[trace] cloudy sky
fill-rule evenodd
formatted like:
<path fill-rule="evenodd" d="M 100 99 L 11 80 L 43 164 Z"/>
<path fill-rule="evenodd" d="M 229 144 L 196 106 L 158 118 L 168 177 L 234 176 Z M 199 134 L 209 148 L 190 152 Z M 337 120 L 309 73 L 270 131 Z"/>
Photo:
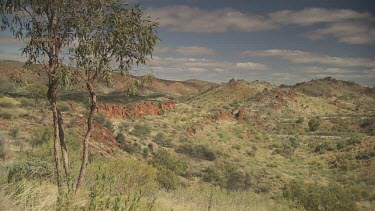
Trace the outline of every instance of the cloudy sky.
<path fill-rule="evenodd" d="M 219 82 L 225 82 L 232 78 L 243 79 L 248 81 L 261 80 L 268 81 L 278 84 L 290 84 L 328 76 L 351 81 L 370 86 L 375 86 L 375 4 L 373 0 L 224 0 L 131 0 L 140 2 L 145 12 L 160 23 L 158 31 L 160 42 L 147 66 L 139 68 L 142 73 L 152 72 L 158 78 L 177 80 L 198 79 Z M 0 32 L 0 59 L 23 60 L 18 50 L 23 44 L 10 38 L 8 33 Z"/>

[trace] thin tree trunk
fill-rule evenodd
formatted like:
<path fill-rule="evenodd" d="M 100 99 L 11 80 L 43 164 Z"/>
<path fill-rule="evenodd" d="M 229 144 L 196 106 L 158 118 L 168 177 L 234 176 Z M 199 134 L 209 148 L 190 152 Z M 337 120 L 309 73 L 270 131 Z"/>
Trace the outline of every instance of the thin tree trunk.
<path fill-rule="evenodd" d="M 89 80 L 87 83 L 87 88 L 90 94 L 91 99 L 91 103 L 90 112 L 87 121 L 87 131 L 84 138 L 83 144 L 82 163 L 78 179 L 76 184 L 76 188 L 75 192 L 77 193 L 81 185 L 86 169 L 88 161 L 88 146 L 90 136 L 93 128 L 92 124 L 93 116 L 95 111 L 96 105 L 96 95 L 92 84 Z"/>
<path fill-rule="evenodd" d="M 56 100 L 56 92 L 57 88 L 56 84 L 52 81 L 50 81 L 47 96 L 49 100 L 50 103 L 53 116 L 54 136 L 54 156 L 56 176 L 56 180 L 59 190 L 61 186 L 61 169 L 60 165 L 59 148 L 59 133 L 58 118 Z"/>
<path fill-rule="evenodd" d="M 58 125 L 59 129 L 59 136 L 61 148 L 61 150 L 63 162 L 65 173 L 67 180 L 68 186 L 69 188 L 69 182 L 70 178 L 69 171 L 69 163 L 68 152 L 65 140 L 65 136 L 63 126 L 63 118 L 61 112 L 59 108 L 57 108 Z"/>

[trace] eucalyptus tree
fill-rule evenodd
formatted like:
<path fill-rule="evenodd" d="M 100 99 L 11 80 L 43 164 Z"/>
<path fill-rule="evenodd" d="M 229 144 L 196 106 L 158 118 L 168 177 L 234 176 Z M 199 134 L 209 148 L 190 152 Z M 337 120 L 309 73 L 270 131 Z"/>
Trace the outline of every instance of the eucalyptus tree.
<path fill-rule="evenodd" d="M 97 101 L 97 96 L 95 88 L 95 84 L 99 81 L 103 80 L 109 83 L 114 75 L 119 75 L 112 73 L 117 72 L 123 75 L 128 74 L 133 65 L 145 64 L 146 61 L 152 54 L 153 49 L 158 39 L 156 33 L 156 28 L 158 24 L 150 19 L 150 16 L 146 18 L 138 4 L 133 9 L 120 0 L 116 0 L 104 5 L 100 8 L 88 6 L 87 8 L 92 14 L 85 17 L 80 20 L 82 26 L 77 31 L 76 47 L 72 59 L 76 67 L 85 70 L 77 72 L 81 77 L 79 78 L 86 83 L 86 88 L 90 95 L 91 102 L 89 114 L 87 120 L 87 130 L 83 142 L 82 162 L 80 171 L 76 185 L 76 191 L 78 191 L 83 179 L 88 161 L 88 152 L 89 140 L 93 127 L 92 123 Z M 90 18 L 95 14 L 96 18 Z"/>
<path fill-rule="evenodd" d="M 78 16 L 82 14 L 81 5 L 83 1 L 67 0 L 0 0 L 0 10 L 2 18 L 1 30 L 10 30 L 15 38 L 27 40 L 27 45 L 23 48 L 22 53 L 27 55 L 28 60 L 25 64 L 37 64 L 41 66 L 39 74 L 45 74 L 48 78 L 48 87 L 47 96 L 53 116 L 54 138 L 54 154 L 56 171 L 57 183 L 60 188 L 61 182 L 60 176 L 61 174 L 60 166 L 59 139 L 60 143 L 66 177 L 69 177 L 69 164 L 67 148 L 65 142 L 63 126 L 63 118 L 57 104 L 57 95 L 59 87 L 63 81 L 70 81 L 65 77 L 69 75 L 69 68 L 64 68 L 63 61 L 63 49 L 74 41 L 76 34 L 74 33 Z M 64 76 L 66 80 L 61 80 Z"/>
<path fill-rule="evenodd" d="M 92 0 L 0 0 L 0 11 L 2 18 L 1 30 L 9 30 L 15 38 L 26 40 L 27 43 L 21 53 L 26 55 L 28 59 L 26 64 L 37 64 L 41 67 L 38 71 L 38 74 L 44 74 L 48 79 L 48 87 L 47 96 L 53 116 L 54 140 L 54 155 L 56 171 L 56 178 L 58 186 L 61 186 L 61 178 L 59 147 L 59 140 L 66 177 L 69 177 L 69 165 L 68 154 L 64 136 L 63 123 L 63 118 L 57 104 L 57 95 L 60 86 L 72 81 L 70 68 L 64 65 L 65 49 L 69 47 L 77 37 L 78 20 L 88 12 L 85 9 L 85 5 L 98 1 Z"/>

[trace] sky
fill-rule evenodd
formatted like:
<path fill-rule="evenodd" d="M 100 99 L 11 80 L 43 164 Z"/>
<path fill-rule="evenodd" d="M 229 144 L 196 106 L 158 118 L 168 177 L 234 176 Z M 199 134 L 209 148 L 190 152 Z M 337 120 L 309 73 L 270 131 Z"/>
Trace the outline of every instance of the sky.
<path fill-rule="evenodd" d="M 146 14 L 159 23 L 158 34 L 160 40 L 146 66 L 136 67 L 133 72 L 140 75 L 151 72 L 157 78 L 173 80 L 180 80 L 197 79 L 216 82 L 226 82 L 233 78 L 249 81 L 259 80 L 271 82 L 277 84 L 291 84 L 329 76 L 343 80 L 351 81 L 368 86 L 375 86 L 375 2 L 370 0 L 241 0 L 130 0 L 130 4 L 139 3 Z M 8 32 L 0 32 L 0 59 L 25 61 L 19 50 L 25 44 L 12 38 Z"/>

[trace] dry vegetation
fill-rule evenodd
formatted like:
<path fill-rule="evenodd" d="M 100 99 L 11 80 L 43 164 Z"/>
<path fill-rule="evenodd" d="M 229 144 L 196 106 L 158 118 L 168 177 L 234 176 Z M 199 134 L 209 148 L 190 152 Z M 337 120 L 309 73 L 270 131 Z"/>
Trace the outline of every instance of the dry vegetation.
<path fill-rule="evenodd" d="M 374 89 L 363 87 L 356 84 L 328 78 L 295 85 L 279 87 L 265 82 L 232 81 L 221 86 L 200 81 L 172 82 L 155 79 L 135 96 L 126 98 L 118 85 L 127 81 L 113 82 L 118 86 L 106 87 L 102 84 L 98 102 L 130 107 L 144 101 L 159 103 L 171 100 L 176 103 L 176 110 L 162 110 L 160 115 L 125 119 L 107 118 L 102 114 L 96 114 L 95 121 L 99 126 L 90 146 L 88 173 L 82 192 L 77 195 L 65 192 L 59 194 L 54 184 L 52 133 L 49 129 L 51 118 L 42 94 L 38 99 L 29 95 L 31 84 L 20 87 L 8 82 L 6 74 L 23 67 L 13 62 L 1 62 L 2 78 L 0 93 L 0 210 L 182 210 L 372 210 L 375 198 L 375 145 Z M 60 93 L 62 111 L 65 118 L 66 136 L 73 175 L 79 171 L 81 143 L 84 130 L 84 120 L 81 116 L 87 115 L 87 97 L 74 86 L 72 91 L 67 89 Z M 245 112 L 240 119 L 238 113 L 241 107 Z M 66 186 L 74 184 L 74 181 L 65 181 Z M 228 115 L 224 118 L 221 114 L 222 110 Z M 70 104 L 75 105 L 76 111 L 72 110 Z M 175 87 L 171 92 L 165 87 Z M 181 97 L 185 92 L 191 95 Z"/>

